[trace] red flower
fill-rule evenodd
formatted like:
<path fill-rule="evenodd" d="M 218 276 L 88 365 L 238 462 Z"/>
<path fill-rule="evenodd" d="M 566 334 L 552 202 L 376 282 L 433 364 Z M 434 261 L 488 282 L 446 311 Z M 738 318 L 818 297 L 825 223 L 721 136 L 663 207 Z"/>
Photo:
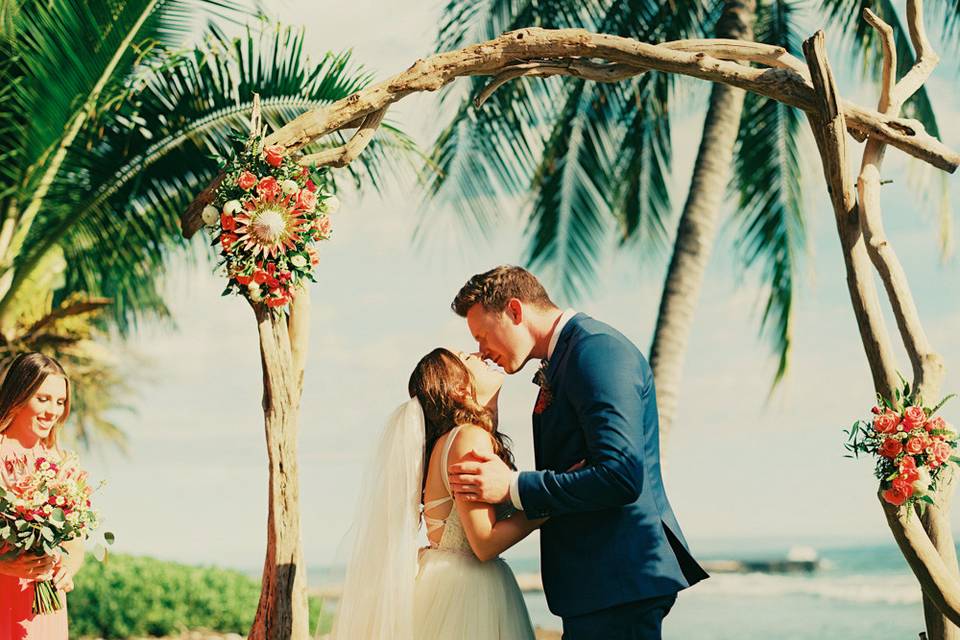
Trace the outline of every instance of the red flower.
<path fill-rule="evenodd" d="M 317 188 L 317 186 L 312 180 L 308 179 L 305 186 L 306 189 L 311 192 L 316 192 Z"/>
<path fill-rule="evenodd" d="M 921 407 L 911 406 L 904 411 L 904 427 L 909 430 L 922 426 L 926 421 L 927 417 L 925 412 Z"/>
<path fill-rule="evenodd" d="M 273 167 L 279 167 L 282 163 L 285 152 L 285 147 L 281 145 L 270 145 L 264 148 L 264 157 L 266 162 Z"/>
<path fill-rule="evenodd" d="M 230 233 L 222 233 L 220 239 L 221 245 L 224 251 L 229 251 L 232 245 L 237 241 L 238 237 L 236 234 Z"/>
<path fill-rule="evenodd" d="M 898 478 L 893 480 L 891 484 L 891 488 L 898 492 L 902 493 L 909 497 L 913 495 L 913 489 L 912 484 L 905 479 L 901 478 Z"/>
<path fill-rule="evenodd" d="M 285 305 L 288 301 L 286 297 L 270 297 L 266 299 L 266 304 L 270 307 L 277 307 Z"/>
<path fill-rule="evenodd" d="M 919 471 L 915 468 L 911 468 L 903 470 L 898 478 L 911 484 L 919 479 Z"/>
<path fill-rule="evenodd" d="M 266 283 L 268 277 L 267 273 L 260 269 L 257 269 L 253 275 L 253 280 L 258 284 L 262 284 Z"/>
<path fill-rule="evenodd" d="M 878 452 L 881 456 L 893 459 L 902 452 L 902 446 L 899 441 L 891 438 L 885 439 Z"/>
<path fill-rule="evenodd" d="M 906 452 L 914 455 L 922 453 L 925 447 L 925 440 L 919 437 L 913 437 L 907 440 L 905 447 Z"/>
<path fill-rule="evenodd" d="M 256 176 L 252 173 L 248 171 L 243 171 L 237 179 L 237 185 L 244 190 L 249 190 L 256 185 L 258 181 Z"/>
<path fill-rule="evenodd" d="M 903 504 L 909 496 L 903 492 L 892 487 L 891 488 L 882 492 L 882 496 L 885 501 L 893 505 L 898 506 Z"/>
<path fill-rule="evenodd" d="M 281 191 L 281 187 L 275 178 L 271 176 L 268 176 L 261 179 L 257 186 L 257 191 L 260 196 L 265 198 L 272 199 L 278 197 Z"/>
<path fill-rule="evenodd" d="M 236 228 L 236 222 L 232 215 L 222 214 L 220 220 L 222 228 L 227 231 L 234 231 Z"/>
<path fill-rule="evenodd" d="M 889 409 L 882 414 L 877 415 L 874 419 L 873 424 L 874 428 L 878 433 L 887 434 L 893 433 L 900 422 L 899 415 Z"/>
<path fill-rule="evenodd" d="M 240 285 L 245 286 L 249 284 L 252 281 L 253 277 L 248 275 L 239 275 L 239 274 L 234 277 Z"/>
<path fill-rule="evenodd" d="M 904 456 L 901 460 L 899 464 L 899 469 L 901 472 L 908 469 L 916 469 L 916 462 L 914 458 L 910 456 Z"/>

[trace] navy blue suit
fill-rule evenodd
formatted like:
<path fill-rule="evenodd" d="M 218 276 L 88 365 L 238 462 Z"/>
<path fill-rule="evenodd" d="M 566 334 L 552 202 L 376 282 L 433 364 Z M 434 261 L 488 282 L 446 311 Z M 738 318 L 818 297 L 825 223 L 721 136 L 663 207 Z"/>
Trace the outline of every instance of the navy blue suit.
<path fill-rule="evenodd" d="M 520 473 L 518 487 L 520 500 L 529 518 L 550 517 L 541 530 L 541 571 L 549 610 L 562 617 L 569 637 L 594 637 L 572 629 L 613 625 L 651 607 L 660 610 L 655 633 L 627 632 L 625 638 L 659 637 L 659 622 L 672 604 L 677 593 L 708 576 L 692 557 L 664 490 L 660 471 L 658 418 L 654 382 L 649 365 L 637 348 L 614 328 L 580 313 L 564 325 L 545 373 L 550 402 L 533 416 L 536 471 Z M 586 467 L 572 472 L 564 471 L 585 458 Z M 609 630 L 595 637 L 622 637 Z"/>

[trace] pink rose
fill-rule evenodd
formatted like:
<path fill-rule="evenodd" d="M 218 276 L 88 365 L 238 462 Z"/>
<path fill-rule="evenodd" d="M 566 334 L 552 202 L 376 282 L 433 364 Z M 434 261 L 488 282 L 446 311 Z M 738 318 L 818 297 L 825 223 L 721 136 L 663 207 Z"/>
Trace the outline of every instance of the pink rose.
<path fill-rule="evenodd" d="M 904 421 L 907 425 L 908 429 L 911 429 L 919 427 L 923 425 L 927 418 L 925 411 L 921 407 L 911 406 L 904 411 Z"/>
<path fill-rule="evenodd" d="M 901 460 L 899 464 L 899 469 L 901 472 L 908 469 L 916 469 L 916 463 L 914 458 L 910 456 L 904 456 Z"/>
<path fill-rule="evenodd" d="M 953 451 L 950 445 L 943 441 L 939 441 L 933 444 L 934 451 L 934 455 L 941 464 L 948 461 L 951 456 Z"/>
<path fill-rule="evenodd" d="M 903 504 L 909 496 L 901 490 L 892 487 L 882 492 L 882 496 L 885 501 L 893 505 L 898 506 Z"/>
<path fill-rule="evenodd" d="M 308 246 L 306 250 L 309 256 L 311 265 L 312 267 L 316 267 L 319 263 L 319 255 L 317 251 L 312 247 Z"/>
<path fill-rule="evenodd" d="M 284 154 L 285 156 L 285 147 L 281 145 L 269 145 L 264 148 L 264 157 L 266 162 L 273 167 L 279 167 L 282 163 Z"/>
<path fill-rule="evenodd" d="M 941 416 L 935 416 L 926 422 L 924 426 L 927 431 L 944 430 L 946 426 L 946 422 L 944 420 Z"/>
<path fill-rule="evenodd" d="M 914 455 L 922 453 L 925 447 L 926 443 L 921 437 L 912 437 L 907 440 L 905 447 L 907 453 Z"/>
<path fill-rule="evenodd" d="M 254 174 L 248 171 L 243 171 L 240 175 L 237 180 L 237 185 L 244 190 L 248 190 L 257 184 L 258 180 Z"/>
<path fill-rule="evenodd" d="M 321 238 L 324 239 L 328 238 L 332 232 L 332 226 L 328 216 L 322 216 L 315 221 L 315 227 L 319 233 Z"/>
<path fill-rule="evenodd" d="M 307 189 L 302 189 L 299 193 L 297 199 L 298 206 L 309 211 L 313 211 L 316 207 L 318 199 L 315 193 Z"/>
<path fill-rule="evenodd" d="M 893 459 L 902 452 L 902 446 L 899 441 L 891 438 L 886 438 L 880 448 L 878 452 L 881 456 Z"/>
<path fill-rule="evenodd" d="M 276 198 L 280 193 L 281 189 L 276 179 L 271 175 L 260 180 L 257 186 L 257 191 L 260 196 L 270 199 Z"/>
<path fill-rule="evenodd" d="M 874 418 L 873 425 L 876 432 L 884 434 L 890 434 L 895 432 L 900 420 L 898 414 L 889 409 L 882 414 L 878 415 Z"/>

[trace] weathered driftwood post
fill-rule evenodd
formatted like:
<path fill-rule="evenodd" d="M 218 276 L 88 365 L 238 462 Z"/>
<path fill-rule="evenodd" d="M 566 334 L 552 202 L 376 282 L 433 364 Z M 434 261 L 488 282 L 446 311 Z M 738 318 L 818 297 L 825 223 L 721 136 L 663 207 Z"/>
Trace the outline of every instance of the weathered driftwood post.
<path fill-rule="evenodd" d="M 866 19 L 883 34 L 886 59 L 882 97 L 877 111 L 840 99 L 823 48 L 823 33 L 818 33 L 805 43 L 806 64 L 781 47 L 735 40 L 690 40 L 653 44 L 575 29 L 551 30 L 528 28 L 506 33 L 492 40 L 418 60 L 408 70 L 326 107 L 304 113 L 268 137 L 265 142 L 296 151 L 311 142 L 346 129 L 357 129 L 346 144 L 299 159 L 303 165 L 344 167 L 363 152 L 391 104 L 416 91 L 435 91 L 459 77 L 481 75 L 493 78 L 475 100 L 478 107 L 502 84 L 525 77 L 567 75 L 611 83 L 649 71 L 683 74 L 752 91 L 806 111 L 819 147 L 846 266 L 848 287 L 877 392 L 891 398 L 896 381 L 895 368 L 870 269 L 875 267 L 883 280 L 914 369 L 915 382 L 927 396 L 937 394 L 943 364 L 927 343 L 899 263 L 884 235 L 879 214 L 879 169 L 885 147 L 890 145 L 943 170 L 954 172 L 960 163 L 959 155 L 925 132 L 918 122 L 897 116 L 902 103 L 924 83 L 937 60 L 924 36 L 919 2 L 907 2 L 910 29 L 919 63 L 894 86 L 894 56 L 888 27 L 869 12 Z M 300 394 L 304 332 L 296 330 L 305 300 L 296 300 L 289 325 L 257 311 L 264 367 L 264 402 L 271 467 L 270 537 L 260 609 L 251 637 L 279 640 L 306 633 L 295 613 L 305 607 L 301 586 L 296 473 L 296 417 Z M 949 487 L 944 487 L 935 507 L 927 510 L 923 520 L 884 505 L 891 530 L 922 588 L 929 640 L 957 638 L 955 624 L 960 624 L 960 586 L 948 519 Z M 861 140 L 869 138 L 858 183 L 859 199 L 845 165 L 846 132 Z M 188 238 L 200 228 L 201 211 L 213 198 L 222 175 L 198 196 L 182 217 L 183 232 Z"/>

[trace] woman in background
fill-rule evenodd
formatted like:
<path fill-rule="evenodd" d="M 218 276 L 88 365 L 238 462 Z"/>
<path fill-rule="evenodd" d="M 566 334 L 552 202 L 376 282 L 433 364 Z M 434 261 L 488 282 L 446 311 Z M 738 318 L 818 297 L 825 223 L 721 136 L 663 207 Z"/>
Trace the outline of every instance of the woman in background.
<path fill-rule="evenodd" d="M 16 357 L 7 369 L 0 386 L 0 487 L 7 488 L 10 482 L 8 461 L 19 459 L 31 463 L 39 457 L 57 460 L 64 455 L 57 443 L 59 433 L 69 414 L 70 404 L 70 382 L 62 366 L 54 359 L 39 353 L 24 353 Z M 23 555 L 7 560 L 0 560 L 0 640 L 66 640 L 68 636 L 66 595 L 73 587 L 73 577 L 83 563 L 83 547 L 80 541 L 65 544 L 67 555 L 36 557 Z M 46 614 L 32 615 L 35 583 L 53 578 L 64 608 Z"/>

